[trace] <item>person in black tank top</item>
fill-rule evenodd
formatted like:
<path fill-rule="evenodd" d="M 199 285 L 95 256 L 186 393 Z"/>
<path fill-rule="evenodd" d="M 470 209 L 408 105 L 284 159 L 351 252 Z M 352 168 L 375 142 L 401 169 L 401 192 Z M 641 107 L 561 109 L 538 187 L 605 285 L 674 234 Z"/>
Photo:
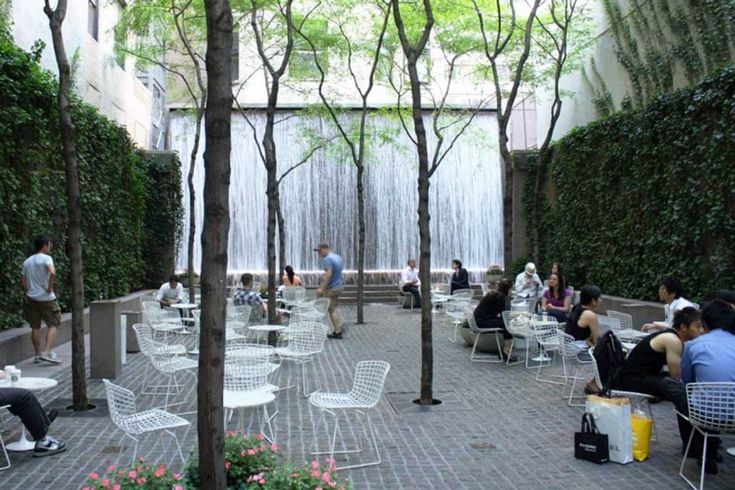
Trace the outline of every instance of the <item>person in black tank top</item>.
<path fill-rule="evenodd" d="M 704 332 L 698 310 L 691 308 L 685 308 L 676 312 L 672 328 L 654 333 L 642 339 L 629 354 L 624 365 L 613 381 L 613 389 L 649 394 L 661 399 L 672 402 L 680 413 L 688 416 L 688 408 L 685 388 L 680 380 L 681 370 L 680 363 L 684 343 L 697 337 Z M 677 416 L 680 435 L 682 443 L 682 453 L 688 442 L 692 428 L 686 420 Z M 692 454 L 701 454 L 702 436 L 696 432 L 692 442 L 694 449 L 689 452 Z M 716 456 L 716 447 L 712 448 L 708 444 L 708 459 L 710 448 L 715 452 L 711 456 Z M 662 371 L 664 366 L 668 366 L 669 372 Z"/>

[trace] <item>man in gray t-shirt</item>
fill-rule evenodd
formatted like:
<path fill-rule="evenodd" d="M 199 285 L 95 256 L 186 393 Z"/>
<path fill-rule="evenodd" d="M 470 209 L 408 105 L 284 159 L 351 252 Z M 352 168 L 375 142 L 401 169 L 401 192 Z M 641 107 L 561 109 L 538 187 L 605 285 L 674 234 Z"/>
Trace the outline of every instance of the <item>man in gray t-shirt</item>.
<path fill-rule="evenodd" d="M 328 244 L 322 243 L 315 249 L 323 259 L 323 268 L 325 272 L 320 281 L 320 285 L 317 291 L 317 295 L 329 298 L 330 302 L 328 312 L 333 325 L 333 332 L 327 336 L 330 338 L 337 339 L 342 339 L 342 331 L 343 321 L 337 308 L 339 295 L 341 294 L 343 286 L 342 272 L 344 264 L 342 257 L 331 251 Z"/>
<path fill-rule="evenodd" d="M 58 356 L 52 350 L 57 333 L 57 330 L 61 323 L 61 312 L 53 289 L 56 277 L 53 260 L 49 254 L 52 244 L 48 237 L 40 237 L 35 240 L 35 247 L 36 253 L 27 258 L 23 264 L 21 282 L 21 286 L 25 294 L 25 316 L 32 329 L 32 341 L 35 352 L 34 363 L 45 361 L 56 364 L 60 363 Z M 45 351 L 41 350 L 41 323 L 46 322 L 47 327 Z"/>

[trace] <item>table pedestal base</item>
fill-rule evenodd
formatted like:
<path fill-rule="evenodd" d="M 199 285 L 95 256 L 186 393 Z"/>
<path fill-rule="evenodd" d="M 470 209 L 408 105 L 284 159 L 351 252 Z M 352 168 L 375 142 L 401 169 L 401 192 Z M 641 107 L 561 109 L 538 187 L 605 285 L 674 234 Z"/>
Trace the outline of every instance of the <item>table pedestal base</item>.
<path fill-rule="evenodd" d="M 19 440 L 12 443 L 6 444 L 6 448 L 8 451 L 19 452 L 32 451 L 35 447 L 35 442 L 28 440 L 26 436 L 26 431 L 24 426 Z"/>

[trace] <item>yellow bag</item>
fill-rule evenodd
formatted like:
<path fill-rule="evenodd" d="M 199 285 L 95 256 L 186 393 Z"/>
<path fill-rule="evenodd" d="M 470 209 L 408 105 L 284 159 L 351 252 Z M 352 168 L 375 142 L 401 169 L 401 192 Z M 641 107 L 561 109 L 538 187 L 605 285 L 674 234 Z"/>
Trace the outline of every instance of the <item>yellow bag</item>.
<path fill-rule="evenodd" d="M 633 458 L 637 461 L 644 461 L 649 457 L 652 428 L 653 423 L 652 419 L 643 412 L 639 410 L 635 410 L 631 417 L 633 440 Z"/>

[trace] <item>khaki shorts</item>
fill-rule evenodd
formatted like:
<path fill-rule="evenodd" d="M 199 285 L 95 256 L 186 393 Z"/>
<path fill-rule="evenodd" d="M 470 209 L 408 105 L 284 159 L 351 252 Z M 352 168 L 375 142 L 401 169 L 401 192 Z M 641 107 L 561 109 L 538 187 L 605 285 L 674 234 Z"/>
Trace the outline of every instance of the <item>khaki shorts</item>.
<path fill-rule="evenodd" d="M 338 299 L 342 291 L 342 288 L 335 289 L 325 289 L 323 297 L 331 299 L 328 310 L 329 313 L 333 313 L 338 305 Z"/>
<path fill-rule="evenodd" d="M 40 328 L 42 320 L 50 327 L 59 327 L 61 324 L 61 312 L 57 300 L 41 302 L 26 298 L 25 307 L 25 317 L 32 328 Z"/>

